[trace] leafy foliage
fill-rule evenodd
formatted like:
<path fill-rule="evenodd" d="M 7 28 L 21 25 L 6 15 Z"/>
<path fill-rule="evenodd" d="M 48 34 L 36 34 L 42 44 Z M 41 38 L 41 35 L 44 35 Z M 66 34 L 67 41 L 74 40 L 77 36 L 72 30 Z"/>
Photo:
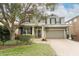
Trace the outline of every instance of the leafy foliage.
<path fill-rule="evenodd" d="M 54 4 L 52 4 L 48 5 L 50 4 L 40 3 L 41 4 L 35 3 L 25 3 L 27 4 L 23 3 L 1 3 L 0 6 L 1 17 L 0 18 L 0 22 L 9 29 L 10 33 L 10 37 L 11 35 L 10 39 L 14 40 L 15 39 L 15 35 L 14 37 L 15 33 L 14 35 L 15 30 L 21 26 L 22 24 L 26 22 L 26 20 L 29 20 L 27 19 L 32 20 L 34 21 L 34 22 L 38 24 L 39 20 L 41 20 L 46 19 L 47 15 L 46 17 L 45 12 L 46 7 L 48 7 L 52 5 Z M 41 7 L 43 8 L 40 8 Z M 52 6 L 52 8 L 53 8 L 53 7 Z M 34 18 L 36 19 L 33 19 Z"/>
<path fill-rule="evenodd" d="M 0 26 L 0 41 L 3 42 L 3 46 L 5 42 L 9 40 L 10 40 L 10 33 L 8 29 L 6 27 Z"/>
<path fill-rule="evenodd" d="M 21 41 L 25 44 L 31 44 L 32 42 L 31 41 L 32 35 L 29 34 L 25 35 L 27 34 L 24 34 L 20 35 L 19 39 L 20 37 L 20 41 Z"/>

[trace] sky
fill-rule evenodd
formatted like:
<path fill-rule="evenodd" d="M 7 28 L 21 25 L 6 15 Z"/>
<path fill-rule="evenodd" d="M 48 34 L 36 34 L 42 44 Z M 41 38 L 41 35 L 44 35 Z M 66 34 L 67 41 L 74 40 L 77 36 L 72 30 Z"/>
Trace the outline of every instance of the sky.
<path fill-rule="evenodd" d="M 79 4 L 77 3 L 62 3 L 58 4 L 58 5 L 55 10 L 54 13 L 60 16 L 66 17 L 65 18 L 65 22 L 66 21 L 74 17 L 79 15 Z"/>

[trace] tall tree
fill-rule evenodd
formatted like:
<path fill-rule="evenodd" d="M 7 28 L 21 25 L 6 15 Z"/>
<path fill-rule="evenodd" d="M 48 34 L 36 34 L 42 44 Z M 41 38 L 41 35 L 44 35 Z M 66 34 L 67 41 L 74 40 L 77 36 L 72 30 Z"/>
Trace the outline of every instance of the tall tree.
<path fill-rule="evenodd" d="M 43 16 L 44 10 L 42 14 L 42 10 L 39 8 L 37 7 L 42 7 L 47 6 L 47 7 L 51 5 L 52 4 L 41 4 L 35 3 L 37 4 L 31 3 L 25 3 L 27 4 L 19 3 L 3 3 L 1 4 L 0 5 L 0 15 L 1 13 L 0 17 L 0 21 L 3 25 L 7 27 L 10 32 L 10 39 L 13 40 L 15 39 L 15 33 L 16 29 L 20 27 L 22 23 L 24 23 L 28 18 L 32 19 L 34 17 L 38 17 L 40 20 L 40 18 L 44 18 L 44 17 L 47 18 L 44 16 Z M 52 8 L 53 8 L 53 7 L 52 6 Z M 41 10 L 41 11 L 40 12 L 40 10 Z"/>

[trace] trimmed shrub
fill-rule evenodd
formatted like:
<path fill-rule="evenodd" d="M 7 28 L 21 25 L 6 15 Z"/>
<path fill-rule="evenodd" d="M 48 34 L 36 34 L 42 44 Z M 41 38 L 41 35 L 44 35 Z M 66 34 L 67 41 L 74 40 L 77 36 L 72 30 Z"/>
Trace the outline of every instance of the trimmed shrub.
<path fill-rule="evenodd" d="M 31 44 L 33 42 L 31 41 L 32 35 L 30 34 L 22 34 L 22 36 L 21 34 L 19 38 L 20 40 L 21 41 L 25 44 Z"/>
<path fill-rule="evenodd" d="M 5 45 L 9 45 L 7 46 L 13 45 L 11 46 L 17 45 L 21 45 L 21 41 L 19 40 L 10 40 L 6 42 L 5 41 Z"/>

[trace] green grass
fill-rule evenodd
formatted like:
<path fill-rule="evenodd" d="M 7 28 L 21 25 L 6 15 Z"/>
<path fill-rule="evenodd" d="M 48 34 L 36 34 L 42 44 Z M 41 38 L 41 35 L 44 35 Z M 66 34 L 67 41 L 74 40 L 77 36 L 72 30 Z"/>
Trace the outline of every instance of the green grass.
<path fill-rule="evenodd" d="M 18 46 L 14 48 L 11 48 L 0 50 L 0 56 L 52 56 L 56 55 L 55 51 L 47 44 L 31 44 L 33 45 L 28 45 Z"/>

